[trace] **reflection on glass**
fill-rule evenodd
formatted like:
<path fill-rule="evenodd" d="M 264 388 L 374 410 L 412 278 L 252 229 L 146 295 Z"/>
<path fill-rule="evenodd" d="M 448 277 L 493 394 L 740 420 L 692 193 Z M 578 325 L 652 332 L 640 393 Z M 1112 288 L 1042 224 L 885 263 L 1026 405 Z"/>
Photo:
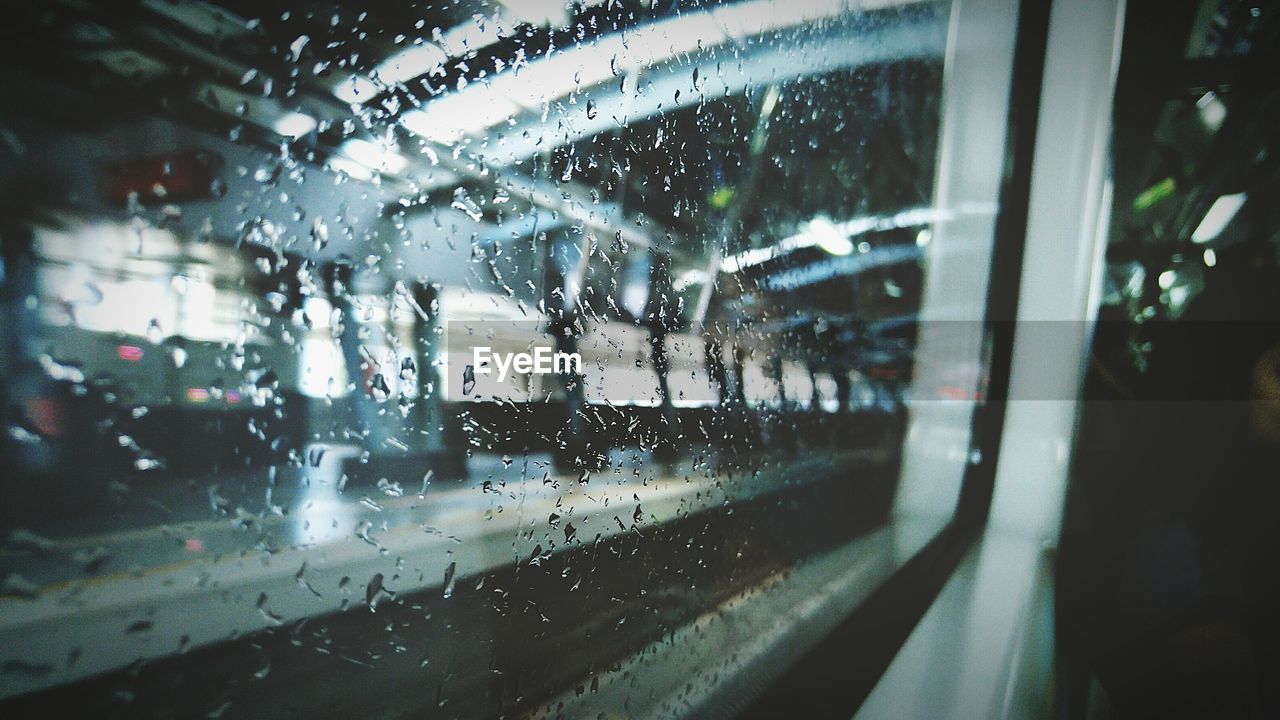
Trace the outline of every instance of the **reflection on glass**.
<path fill-rule="evenodd" d="M 658 708 L 689 684 L 659 664 L 626 687 L 609 668 L 665 644 L 701 658 L 734 656 L 730 643 L 689 629 L 728 606 L 759 632 L 784 633 L 796 595 L 827 587 L 846 611 L 855 600 L 841 573 L 884 552 L 873 531 L 885 521 L 894 491 L 930 225 L 946 6 L 892 2 L 853 12 L 844 2 L 469 4 L 448 8 L 146 3 L 118 17 L 70 2 L 16 12 L 13 24 L 52 52 L 4 73 L 15 98 L 3 118 L 26 149 L 14 168 L 39 182 L 17 186 L 4 218 L 6 456 L 0 692 L 16 703 L 149 714 L 447 713 L 458 717 L 550 712 L 583 696 Z M 581 370 L 487 372 L 474 361 L 477 346 L 491 353 L 560 353 L 581 358 Z M 355 681 L 353 668 L 378 670 L 378 682 Z"/>

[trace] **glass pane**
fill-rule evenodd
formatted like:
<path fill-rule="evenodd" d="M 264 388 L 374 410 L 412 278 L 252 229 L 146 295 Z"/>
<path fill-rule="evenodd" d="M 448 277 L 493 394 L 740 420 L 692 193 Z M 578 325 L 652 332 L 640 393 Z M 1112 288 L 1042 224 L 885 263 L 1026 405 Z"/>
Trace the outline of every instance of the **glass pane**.
<path fill-rule="evenodd" d="M 931 2 L 675 2 L 460 2 L 438 5 L 146 0 L 126 13 L 61 1 L 10 10 L 3 32 L 18 58 L 3 68 L 3 405 L 5 414 L 0 607 L 0 691 L 17 707 L 171 716 L 585 715 L 612 708 L 697 715 L 722 705 L 731 680 L 779 646 L 778 667 L 802 652 L 902 561 L 883 532 L 898 487 L 921 304 L 929 278 L 948 6 Z M 941 397 L 973 401 L 964 386 Z"/>

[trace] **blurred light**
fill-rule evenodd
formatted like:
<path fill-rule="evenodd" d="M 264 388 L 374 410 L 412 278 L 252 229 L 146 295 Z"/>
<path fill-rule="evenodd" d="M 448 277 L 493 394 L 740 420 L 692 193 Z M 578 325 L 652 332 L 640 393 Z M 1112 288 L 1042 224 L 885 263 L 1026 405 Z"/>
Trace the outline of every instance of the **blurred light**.
<path fill-rule="evenodd" d="M 56 361 L 50 356 L 46 354 L 41 354 L 38 360 L 43 370 L 48 377 L 54 380 L 65 380 L 75 383 L 83 383 L 85 379 L 84 371 L 72 365 L 60 363 Z"/>
<path fill-rule="evenodd" d="M 1206 267 L 1215 267 L 1217 263 L 1216 252 L 1211 248 L 1207 248 L 1203 254 L 1203 261 Z"/>
<path fill-rule="evenodd" d="M 1221 196 L 1214 202 L 1199 225 L 1192 234 L 1191 240 L 1196 243 L 1204 243 L 1212 241 L 1220 235 L 1235 217 L 1247 198 L 1246 192 Z"/>
<path fill-rule="evenodd" d="M 1137 297 L 1141 295 L 1143 285 L 1146 281 L 1146 271 L 1139 262 L 1130 262 L 1125 269 L 1128 274 L 1127 279 L 1123 282 L 1123 287 L 1126 294 L 1132 297 Z"/>
<path fill-rule="evenodd" d="M 1215 134 L 1222 125 L 1227 114 L 1227 108 L 1214 92 L 1210 91 L 1201 96 L 1196 104 L 1201 119 L 1206 128 Z"/>
<path fill-rule="evenodd" d="M 723 6 L 710 11 L 718 26 L 722 28 L 730 38 L 738 38 L 760 34 L 796 25 L 805 24 L 836 16 L 848 10 L 850 4 L 843 0 L 812 0 L 808 2 L 774 3 L 767 0 L 757 0 L 753 2 L 743 2 Z M 881 5 L 893 3 L 873 3 Z"/>
<path fill-rule="evenodd" d="M 869 252 L 840 257 L 831 258 L 803 266 L 791 268 L 769 275 L 761 285 L 766 289 L 776 291 L 788 291 L 844 275 L 855 275 L 876 268 L 916 261 L 922 256 L 923 250 L 913 244 L 893 244 L 874 248 Z"/>
<path fill-rule="evenodd" d="M 373 176 L 372 170 L 351 159 L 338 156 L 334 156 L 327 160 L 327 165 L 330 169 L 344 173 L 353 178 L 361 180 L 370 180 Z"/>
<path fill-rule="evenodd" d="M 762 405 L 769 406 L 777 406 L 781 399 L 778 382 L 765 371 L 764 366 L 758 362 L 749 360 L 743 363 L 743 392 L 748 405 L 753 407 Z"/>
<path fill-rule="evenodd" d="M 839 387 L 834 377 L 828 373 L 819 373 L 814 375 L 814 386 L 819 398 L 819 407 L 826 412 L 835 412 L 839 409 L 840 399 Z"/>
<path fill-rule="evenodd" d="M 404 171 L 408 165 L 408 161 L 393 149 L 384 145 L 361 139 L 353 139 L 347 141 L 341 146 L 340 151 L 343 155 L 368 168 L 387 174 L 395 174 Z"/>
<path fill-rule="evenodd" d="M 917 233 L 916 240 L 917 247 L 926 247 L 930 242 L 932 238 L 932 234 L 930 228 L 924 228 Z"/>
<path fill-rule="evenodd" d="M 650 281 L 652 270 L 651 255 L 645 254 L 632 254 L 632 259 L 625 267 L 623 277 L 622 306 L 634 317 L 642 317 L 647 306 L 650 292 Z"/>
<path fill-rule="evenodd" d="M 853 243 L 827 218 L 823 216 L 817 216 L 808 223 L 806 233 L 813 235 L 813 243 L 828 253 L 837 256 L 849 255 L 853 250 Z"/>
<path fill-rule="evenodd" d="M 427 74 L 449 59 L 449 54 L 434 44 L 424 43 L 406 48 L 390 56 L 375 68 L 376 77 L 388 85 L 402 83 Z"/>
<path fill-rule="evenodd" d="M 206 388 L 194 388 L 188 388 L 186 392 L 186 398 L 189 402 L 198 403 L 203 403 L 208 401 L 210 394 Z"/>
<path fill-rule="evenodd" d="M 768 261 L 799 249 L 816 246 L 821 247 L 832 255 L 841 256 L 852 254 L 854 246 L 848 238 L 870 232 L 880 232 L 907 227 L 926 225 L 950 219 L 952 212 L 936 210 L 932 208 L 910 208 L 891 215 L 874 215 L 857 217 L 836 224 L 824 217 L 816 218 L 803 226 L 801 233 L 783 239 L 773 246 L 749 249 L 723 258 L 720 268 L 722 272 L 733 273 Z M 973 206 L 965 206 L 957 209 L 961 213 L 989 213 L 989 209 Z M 872 247 L 866 243 L 859 243 L 867 247 L 862 252 L 868 252 Z M 819 240 L 826 236 L 827 245 L 823 246 Z M 833 229 L 838 240 L 831 239 Z M 916 245 L 922 248 L 918 234 Z"/>
<path fill-rule="evenodd" d="M 722 272 L 731 273 L 766 262 L 797 248 L 793 246 L 789 246 L 786 238 L 775 246 L 749 249 L 722 259 L 720 268 Z M 697 280 L 698 276 L 686 274 L 691 282 Z M 701 278 L 705 282 L 705 277 Z"/>
<path fill-rule="evenodd" d="M 446 144 L 455 142 L 470 132 L 494 125 L 519 112 L 521 108 L 490 88 L 481 88 L 474 92 L 466 93 L 460 92 L 445 96 L 426 105 L 423 109 L 406 112 L 401 117 L 401 126 L 430 140 Z"/>
<path fill-rule="evenodd" d="M 814 391 L 812 378 L 806 367 L 798 362 L 790 360 L 784 360 L 782 364 L 782 383 L 784 395 L 787 400 L 802 408 L 811 408 Z"/>
<path fill-rule="evenodd" d="M 498 42 L 504 35 L 504 29 L 500 23 L 486 20 L 474 18 L 471 22 L 463 22 L 450 29 L 441 36 L 434 38 L 439 46 L 446 52 L 449 57 L 457 57 Z"/>
<path fill-rule="evenodd" d="M 1176 181 L 1171 177 L 1166 177 L 1140 193 L 1135 199 L 1133 204 L 1135 209 L 1141 211 L 1149 208 L 1172 195 L 1177 189 Z"/>
<path fill-rule="evenodd" d="M 1161 289 L 1168 290 L 1174 286 L 1177 281 L 1177 273 L 1171 270 L 1169 270 L 1161 273 L 1158 277 L 1158 284 Z"/>
<path fill-rule="evenodd" d="M 524 307 L 521 302 L 504 294 L 482 291 L 460 286 L 445 286 L 440 290 L 438 298 L 438 317 L 444 322 L 480 321 L 484 322 L 510 320 L 545 322 L 545 315 L 540 311 Z"/>
<path fill-rule="evenodd" d="M 230 390 L 225 393 L 225 400 L 231 404 L 238 404 L 242 399 L 242 394 L 238 391 L 234 390 Z"/>
<path fill-rule="evenodd" d="M 289 112 L 277 119 L 274 124 L 273 128 L 276 133 L 282 136 L 292 138 L 300 137 L 309 133 L 316 128 L 317 122 L 314 118 L 303 113 Z"/>
<path fill-rule="evenodd" d="M 350 393 L 345 380 L 348 376 L 345 360 L 338 344 L 326 329 L 331 328 L 332 305 L 324 298 L 310 297 L 305 302 L 305 311 L 307 316 L 314 319 L 313 332 L 302 339 L 299 357 L 299 371 L 298 389 L 305 396 L 313 398 L 343 397 Z"/>
<path fill-rule="evenodd" d="M 117 355 L 120 360 L 130 362 L 137 362 L 141 360 L 143 356 L 143 348 L 132 345 L 121 345 L 117 347 Z"/>
<path fill-rule="evenodd" d="M 332 89 L 334 96 L 350 104 L 362 104 L 377 95 L 379 91 L 378 87 L 369 79 L 359 75 L 351 75 Z"/>
<path fill-rule="evenodd" d="M 638 317 L 642 315 L 647 299 L 648 292 L 645 286 L 637 284 L 628 284 L 624 289 L 622 303 L 625 309 L 634 316 Z"/>
<path fill-rule="evenodd" d="M 835 17 L 849 10 L 845 0 L 821 0 L 778 5 L 771 0 L 753 0 L 707 11 L 686 13 L 597 38 L 591 42 L 577 44 L 527 62 L 517 63 L 483 83 L 472 83 L 428 104 L 416 118 L 402 117 L 404 127 L 438 142 L 453 142 L 469 133 L 480 132 L 522 109 L 535 110 L 584 88 L 589 88 L 638 71 L 649 69 L 682 55 L 747 37 Z M 500 39 L 503 31 L 496 22 L 476 22 L 462 24 L 435 40 L 450 57 L 459 56 Z M 507 9 L 519 19 L 537 24 L 564 20 L 563 3 L 558 0 L 504 0 Z M 372 93 L 351 93 L 366 102 Z M 342 99 L 347 83 L 334 90 Z"/>
<path fill-rule="evenodd" d="M 697 269 L 691 269 L 685 271 L 675 278 L 672 284 L 675 291 L 682 291 L 693 285 L 700 285 L 708 281 L 709 275 L 706 271 Z"/>
<path fill-rule="evenodd" d="M 734 188 L 730 186 L 722 186 L 718 188 L 709 196 L 708 201 L 711 206 L 716 209 L 725 209 L 729 204 L 735 194 Z"/>
<path fill-rule="evenodd" d="M 448 61 L 450 57 L 457 57 L 497 42 L 504 37 L 504 29 L 496 22 L 473 21 L 461 23 L 442 35 L 438 33 L 433 37 L 434 43 L 423 43 L 411 46 L 388 57 L 376 66 L 372 73 L 382 84 L 362 75 L 350 75 L 332 89 L 334 96 L 350 104 L 365 104 L 383 91 L 383 86 L 406 82 L 430 73 Z"/>
<path fill-rule="evenodd" d="M 498 0 L 518 21 L 537 26 L 563 27 L 569 19 L 565 0 Z"/>

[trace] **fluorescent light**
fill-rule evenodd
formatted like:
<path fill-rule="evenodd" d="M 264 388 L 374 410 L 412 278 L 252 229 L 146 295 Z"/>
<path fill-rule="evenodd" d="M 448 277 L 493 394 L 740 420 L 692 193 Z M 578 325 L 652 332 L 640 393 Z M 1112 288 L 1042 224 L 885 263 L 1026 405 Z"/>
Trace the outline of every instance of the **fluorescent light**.
<path fill-rule="evenodd" d="M 303 113 L 295 112 L 288 112 L 275 120 L 273 128 L 277 134 L 285 137 L 296 138 L 310 133 L 317 125 L 317 121 L 312 117 Z"/>
<path fill-rule="evenodd" d="M 1247 198 L 1246 192 L 1221 196 L 1215 201 L 1191 236 L 1191 240 L 1196 243 L 1207 243 L 1217 238 L 1225 229 L 1235 217 Z"/>
<path fill-rule="evenodd" d="M 370 180 L 373 176 L 373 171 L 367 167 L 351 159 L 339 156 L 333 156 L 327 160 L 327 165 L 330 169 L 344 173 L 353 178 L 361 180 Z"/>
<path fill-rule="evenodd" d="M 364 104 L 380 93 L 388 85 L 403 83 L 428 74 L 444 64 L 452 57 L 459 57 L 483 47 L 491 45 L 502 39 L 509 32 L 500 24 L 477 14 L 470 22 L 464 22 L 444 33 L 437 32 L 433 37 L 434 42 L 419 42 L 395 53 L 380 62 L 372 71 L 372 75 L 380 81 L 381 85 L 368 77 L 355 74 L 348 76 L 332 89 L 334 96 L 350 104 Z"/>
<path fill-rule="evenodd" d="M 523 63 L 516 63 L 482 83 L 472 83 L 428 104 L 422 116 L 407 112 L 401 119 L 405 128 L 441 143 L 454 142 L 468 134 L 483 131 L 523 109 L 535 110 L 583 88 L 589 88 L 611 81 L 615 72 L 623 75 L 652 67 L 700 49 L 722 45 L 736 38 L 813 22 L 847 11 L 845 0 L 817 0 L 792 10 L 781 10 L 769 0 L 754 0 L 732 8 L 689 13 L 603 36 Z M 499 23 L 479 16 L 433 39 L 451 57 L 463 55 L 477 47 L 497 42 L 504 32 Z M 543 19 L 554 5 L 560 10 L 559 0 L 511 1 L 502 3 L 520 20 Z"/>
<path fill-rule="evenodd" d="M 402 83 L 427 74 L 447 61 L 449 56 L 445 51 L 433 44 L 425 43 L 411 46 L 390 56 L 375 68 L 375 73 L 379 79 L 388 84 Z"/>
<path fill-rule="evenodd" d="M 467 134 L 465 125 L 452 118 L 444 117 L 442 113 L 434 112 L 430 107 L 425 110 L 414 110 L 406 112 L 400 116 L 400 124 L 408 130 L 431 141 L 444 144 L 451 144 L 461 139 Z"/>
<path fill-rule="evenodd" d="M 823 216 L 817 216 L 807 224 L 807 234 L 813 238 L 813 243 L 831 255 L 841 256 L 848 255 L 853 251 L 854 247 L 847 235 L 842 233 L 829 219 Z"/>
<path fill-rule="evenodd" d="M 387 174 L 395 174 L 407 169 L 408 160 L 391 148 L 381 144 L 361 139 L 353 139 L 345 142 L 340 149 L 341 155 L 365 168 Z M 350 164 L 342 162 L 345 158 L 332 158 L 329 162 L 330 166 L 344 171 L 353 176 L 371 177 L 370 174 L 350 170 Z"/>
<path fill-rule="evenodd" d="M 374 68 L 372 75 L 378 82 L 362 75 L 351 75 L 333 88 L 333 94 L 346 103 L 361 105 L 368 102 L 382 92 L 386 87 L 404 83 L 429 73 L 438 68 L 449 59 L 449 54 L 436 45 L 429 43 L 419 43 L 408 47 L 395 53 L 384 60 Z"/>
<path fill-rule="evenodd" d="M 807 2 L 777 3 L 766 0 L 757 0 L 720 7 L 710 11 L 718 26 L 724 29 L 732 38 L 741 38 L 765 33 L 796 25 L 811 23 L 837 16 L 849 9 L 849 4 L 844 0 L 811 0 Z"/>
<path fill-rule="evenodd" d="M 749 249 L 721 259 L 720 272 L 733 273 L 801 249 L 816 246 L 833 255 L 842 256 L 851 254 L 856 247 L 849 238 L 871 232 L 880 232 L 907 227 L 926 226 L 949 219 L 954 213 L 925 207 L 907 209 L 891 215 L 874 215 L 857 217 L 837 223 L 824 216 L 816 217 L 804 225 L 799 233 L 783 239 L 771 246 Z M 927 228 L 917 235 L 916 243 L 920 248 L 928 244 L 931 237 Z M 992 213 L 988 208 L 964 206 L 958 209 L 961 213 Z M 862 252 L 870 250 L 869 244 Z"/>
<path fill-rule="evenodd" d="M 379 88 L 369 79 L 360 75 L 351 75 L 335 86 L 332 91 L 334 96 L 350 104 L 362 104 L 376 96 L 379 92 Z"/>
<path fill-rule="evenodd" d="M 570 17 L 566 8 L 566 0 L 498 0 L 517 20 L 536 26 L 564 27 Z"/>
<path fill-rule="evenodd" d="M 760 264 L 788 252 L 793 248 L 785 247 L 786 239 L 773 246 L 748 249 L 736 254 L 727 256 L 721 260 L 720 271 L 727 273 L 735 273 L 745 268 Z"/>
<path fill-rule="evenodd" d="M 439 143 L 451 143 L 460 139 L 469 132 L 483 129 L 498 123 L 519 111 L 519 107 L 491 89 L 479 87 L 475 92 L 458 92 L 433 101 L 422 109 L 405 112 L 400 119 L 402 126 L 419 135 Z"/>
<path fill-rule="evenodd" d="M 436 43 L 451 57 L 458 57 L 495 43 L 503 38 L 506 30 L 501 24 L 486 18 L 482 15 L 474 15 L 471 22 L 461 23 L 440 35 L 432 36 Z"/>

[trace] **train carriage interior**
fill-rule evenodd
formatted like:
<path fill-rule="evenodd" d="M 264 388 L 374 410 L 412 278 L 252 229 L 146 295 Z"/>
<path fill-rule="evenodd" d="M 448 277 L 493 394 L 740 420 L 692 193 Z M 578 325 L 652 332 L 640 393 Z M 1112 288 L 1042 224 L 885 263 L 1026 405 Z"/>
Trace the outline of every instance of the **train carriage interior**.
<path fill-rule="evenodd" d="M 159 0 L 0 3 L 0 683 L 0 717 L 279 718 L 1280 718 L 1275 510 L 1280 497 L 1280 86 L 1280 5 L 1255 0 Z"/>

